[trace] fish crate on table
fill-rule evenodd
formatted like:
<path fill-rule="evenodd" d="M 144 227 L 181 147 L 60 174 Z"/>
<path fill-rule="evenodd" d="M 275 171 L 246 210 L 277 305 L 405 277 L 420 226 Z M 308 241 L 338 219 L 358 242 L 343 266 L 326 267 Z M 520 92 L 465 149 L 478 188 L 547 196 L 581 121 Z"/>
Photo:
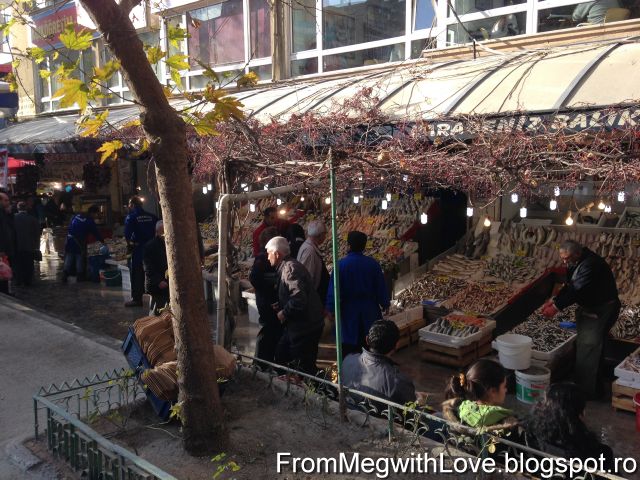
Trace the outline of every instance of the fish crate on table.
<path fill-rule="evenodd" d="M 612 407 L 616 410 L 623 410 L 633 412 L 635 412 L 634 397 L 637 393 L 640 393 L 640 389 L 625 385 L 626 382 L 619 380 L 615 380 L 612 384 Z"/>
<path fill-rule="evenodd" d="M 454 367 L 462 368 L 466 367 L 478 359 L 492 352 L 492 348 L 491 344 L 492 336 L 490 332 L 487 335 L 476 341 L 468 345 L 457 347 L 432 341 L 419 340 L 420 354 L 422 360 L 426 361 Z"/>
<path fill-rule="evenodd" d="M 418 331 L 428 323 L 425 320 L 422 306 L 417 306 L 392 316 L 388 318 L 397 325 L 400 332 L 400 337 L 396 345 L 396 349 L 400 349 L 416 342 L 419 338 Z"/>

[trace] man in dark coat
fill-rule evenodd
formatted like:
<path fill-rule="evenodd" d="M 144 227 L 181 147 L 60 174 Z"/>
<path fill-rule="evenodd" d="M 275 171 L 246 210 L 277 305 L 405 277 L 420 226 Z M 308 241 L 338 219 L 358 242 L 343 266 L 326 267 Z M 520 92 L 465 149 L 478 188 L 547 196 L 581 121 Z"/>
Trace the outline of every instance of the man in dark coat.
<path fill-rule="evenodd" d="M 261 232 L 259 239 L 262 251 L 255 259 L 249 277 L 251 283 L 255 290 L 256 300 L 256 305 L 259 315 L 259 322 L 261 327 L 256 339 L 256 358 L 274 363 L 277 346 L 282 336 L 283 326 L 277 317 L 272 305 L 278 302 L 278 272 L 269 262 L 265 247 L 269 240 L 279 235 L 276 227 L 269 227 Z"/>
<path fill-rule="evenodd" d="M 11 205 L 9 195 L 3 192 L 0 192 L 0 259 L 7 258 L 10 265 L 14 259 L 16 251 L 16 245 L 15 232 L 13 222 L 13 218 L 11 214 Z M 0 293 L 9 293 L 9 282 L 3 279 L 0 283 Z"/>
<path fill-rule="evenodd" d="M 389 356 L 395 351 L 395 347 L 400 335 L 398 327 L 392 320 L 379 320 L 373 323 L 366 338 L 368 349 L 363 349 L 361 354 L 353 354 L 346 357 L 343 366 L 343 382 L 345 386 L 364 393 L 368 393 L 402 405 L 408 402 L 416 402 L 416 392 L 412 380 L 406 375 L 400 371 L 397 365 Z M 354 398 L 358 404 L 362 399 Z"/>
<path fill-rule="evenodd" d="M 610 329 L 617 320 L 621 306 L 615 279 L 611 269 L 604 259 L 587 248 L 572 240 L 567 240 L 559 248 L 560 258 L 568 268 L 567 281 L 556 297 L 548 301 L 543 308 L 543 315 L 551 317 L 570 305 L 577 303 L 578 307 L 575 314 L 577 330 L 575 380 L 587 396 L 594 397 L 600 394 L 602 368 L 604 356 L 604 343 Z"/>
<path fill-rule="evenodd" d="M 167 275 L 168 266 L 165 243 L 163 222 L 159 220 L 156 224 L 156 236 L 144 246 L 144 253 L 143 264 L 145 276 L 145 289 L 152 297 L 152 302 L 150 306 L 150 314 L 158 315 L 160 310 L 166 307 L 169 302 L 169 285 Z"/>
<path fill-rule="evenodd" d="M 20 285 L 31 286 L 34 272 L 34 262 L 36 259 L 36 254 L 40 249 L 40 239 L 41 229 L 39 220 L 28 212 L 27 206 L 25 202 L 18 202 L 18 212 L 14 217 L 14 223 L 17 245 L 14 266 L 14 278 L 16 285 Z"/>
<path fill-rule="evenodd" d="M 269 263 L 278 270 L 279 277 L 278 286 L 278 293 L 277 318 L 283 325 L 285 329 L 276 354 L 276 361 L 281 364 L 286 364 L 305 373 L 312 375 L 317 372 L 316 364 L 318 345 L 324 324 L 323 315 L 323 307 L 306 268 L 290 256 L 290 248 L 287 239 L 283 237 L 274 237 L 267 243 L 266 247 Z"/>
<path fill-rule="evenodd" d="M 144 246 L 155 237 L 155 228 L 158 218 L 154 215 L 144 210 L 142 199 L 137 196 L 132 196 L 129 202 L 129 208 L 130 212 L 125 221 L 125 236 L 129 248 L 131 252 L 131 257 L 128 264 L 130 271 L 131 295 L 131 300 L 125 303 L 125 307 L 131 307 L 142 306 L 142 298 L 144 291 L 144 269 L 143 264 Z"/>

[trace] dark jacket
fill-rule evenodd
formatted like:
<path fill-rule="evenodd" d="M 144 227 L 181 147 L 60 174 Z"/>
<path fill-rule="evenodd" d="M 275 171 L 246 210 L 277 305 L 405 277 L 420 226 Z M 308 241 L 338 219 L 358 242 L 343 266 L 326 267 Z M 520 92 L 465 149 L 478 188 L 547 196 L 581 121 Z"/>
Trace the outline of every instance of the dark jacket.
<path fill-rule="evenodd" d="M 139 207 L 135 207 L 127 216 L 125 220 L 125 237 L 133 246 L 131 261 L 133 265 L 139 265 L 143 263 L 144 246 L 154 238 L 156 225 L 158 220 L 156 216 L 146 211 Z"/>
<path fill-rule="evenodd" d="M 278 282 L 278 274 L 276 269 L 272 267 L 268 260 L 266 253 L 262 253 L 255 257 L 255 259 L 249 277 L 250 282 L 255 289 L 256 299 L 256 304 L 260 317 L 260 323 L 265 324 L 272 320 L 276 319 L 276 313 L 272 307 L 274 303 L 278 302 L 278 294 L 277 290 Z"/>
<path fill-rule="evenodd" d="M 17 246 L 17 251 L 22 252 L 34 252 L 40 249 L 40 237 L 41 231 L 40 224 L 37 218 L 26 212 L 19 212 L 14 217 L 14 223 Z"/>
<path fill-rule="evenodd" d="M 593 308 L 618 299 L 618 292 L 615 279 L 611 269 L 604 259 L 585 247 L 581 256 L 576 266 L 569 269 L 567 273 L 567 282 L 554 299 L 555 306 L 561 310 L 575 303 L 582 307 Z"/>
<path fill-rule="evenodd" d="M 319 297 L 312 283 L 309 273 L 303 265 L 291 257 L 287 257 L 278 267 L 279 278 L 278 287 L 278 296 L 279 306 L 285 317 L 285 326 L 290 339 L 294 341 L 299 338 L 317 331 L 323 324 L 323 307 Z"/>
<path fill-rule="evenodd" d="M 166 278 L 166 272 L 168 267 L 165 241 L 163 237 L 156 237 L 147 243 L 144 248 L 144 257 L 143 264 L 145 275 L 145 291 L 153 295 L 168 292 L 168 289 L 163 290 L 158 287 L 159 283 L 163 280 L 169 282 Z"/>
<path fill-rule="evenodd" d="M 0 252 L 5 254 L 6 256 L 11 257 L 16 253 L 16 241 L 13 217 L 5 212 L 0 210 Z"/>
<path fill-rule="evenodd" d="M 345 387 L 371 394 L 402 405 L 416 400 L 415 388 L 411 379 L 400 371 L 396 363 L 384 355 L 363 350 L 361 354 L 348 355 L 344 361 L 342 374 Z"/>

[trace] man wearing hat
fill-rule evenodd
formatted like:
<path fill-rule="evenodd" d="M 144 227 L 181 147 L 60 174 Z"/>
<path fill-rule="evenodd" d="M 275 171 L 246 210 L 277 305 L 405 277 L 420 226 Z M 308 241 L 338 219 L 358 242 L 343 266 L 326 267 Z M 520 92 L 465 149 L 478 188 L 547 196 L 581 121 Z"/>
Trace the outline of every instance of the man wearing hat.
<path fill-rule="evenodd" d="M 390 301 L 381 266 L 376 260 L 363 254 L 367 241 L 367 236 L 363 232 L 353 231 L 348 234 L 349 252 L 346 257 L 340 260 L 338 265 L 340 277 L 340 295 L 342 346 L 342 354 L 343 358 L 352 353 L 360 353 L 366 345 L 365 341 L 367 333 L 375 321 L 382 318 L 382 313 L 381 309 L 387 311 L 390 305 Z M 334 281 L 332 272 L 326 302 L 326 309 L 330 312 L 334 312 Z"/>

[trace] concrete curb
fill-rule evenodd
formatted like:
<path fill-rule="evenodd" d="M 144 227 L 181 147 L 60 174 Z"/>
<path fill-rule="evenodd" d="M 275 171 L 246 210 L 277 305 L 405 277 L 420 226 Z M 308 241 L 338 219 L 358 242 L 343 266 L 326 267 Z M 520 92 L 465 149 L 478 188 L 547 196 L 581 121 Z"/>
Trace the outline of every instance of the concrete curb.
<path fill-rule="evenodd" d="M 18 438 L 8 442 L 5 447 L 5 454 L 11 463 L 25 473 L 29 470 L 37 466 L 42 463 L 42 460 L 36 456 L 22 444 L 30 438 L 26 437 L 24 438 Z"/>

